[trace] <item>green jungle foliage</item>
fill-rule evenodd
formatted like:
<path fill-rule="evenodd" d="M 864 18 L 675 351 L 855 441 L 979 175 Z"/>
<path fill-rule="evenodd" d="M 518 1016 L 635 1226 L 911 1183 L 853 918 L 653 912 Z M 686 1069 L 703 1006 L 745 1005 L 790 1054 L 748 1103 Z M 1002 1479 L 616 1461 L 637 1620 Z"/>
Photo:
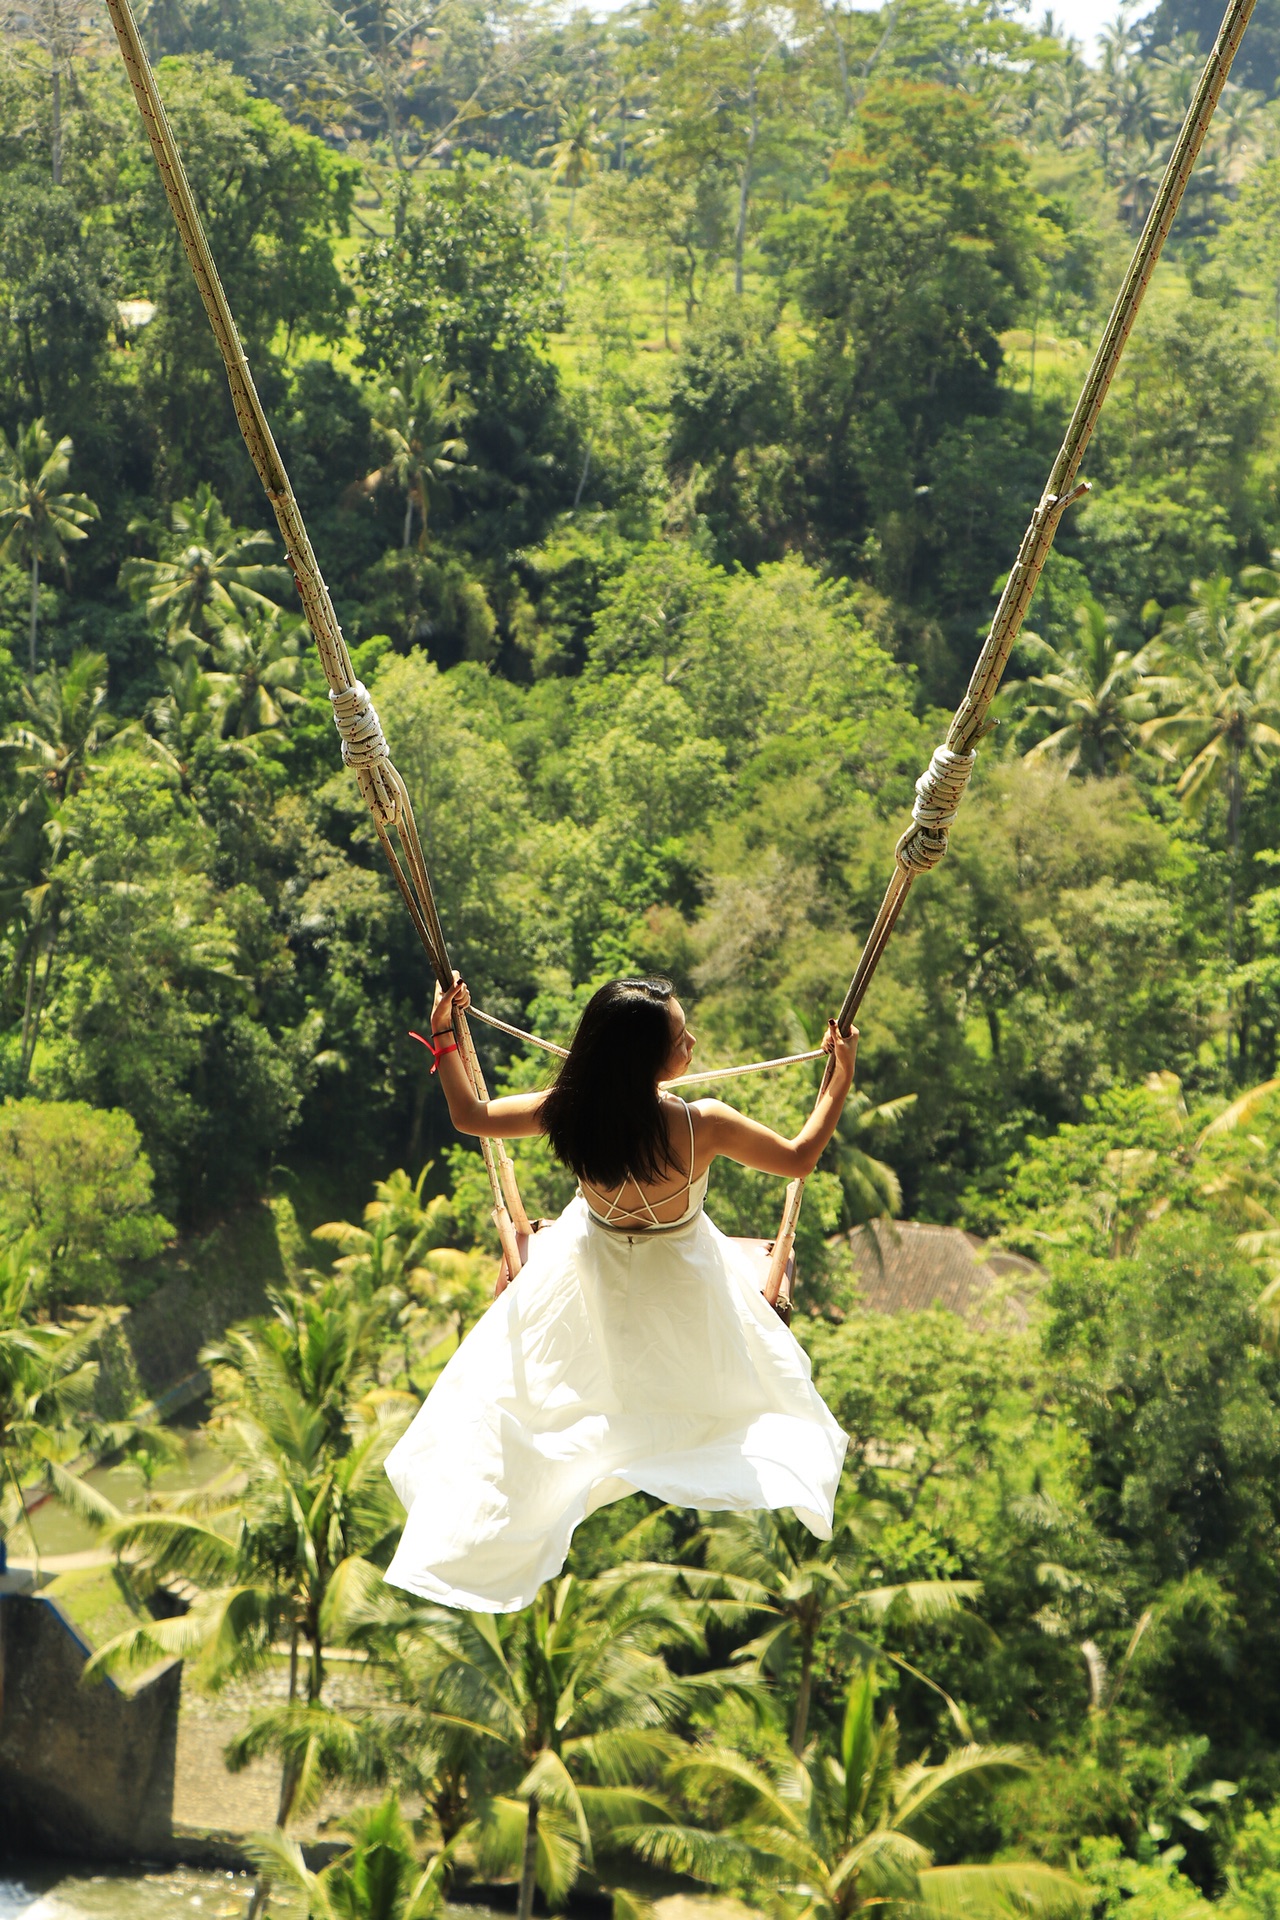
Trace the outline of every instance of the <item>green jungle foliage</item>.
<path fill-rule="evenodd" d="M 416 1612 L 380 1581 L 400 1519 L 381 1461 L 491 1289 L 495 1243 L 480 1158 L 455 1140 L 420 1047 L 431 981 L 334 738 L 328 699 L 114 46 L 98 16 L 39 0 L 0 37 L 0 1529 L 23 1550 L 22 1490 L 41 1474 L 120 1550 L 103 1665 L 184 1653 L 192 1684 L 219 1685 L 293 1648 L 289 1701 L 250 1718 L 228 1761 L 280 1761 L 279 1828 L 260 1843 L 262 1875 L 318 1916 L 433 1914 L 455 1873 L 506 1874 L 560 1902 L 580 1882 L 609 1890 L 622 1920 L 674 1871 L 794 1917 L 1098 1914 L 1100 1920 L 1270 1920 L 1280 1899 L 1280 853 L 1280 9 L 1262 0 L 1086 464 L 1094 492 L 1064 522 L 944 866 L 918 885 L 864 1010 L 860 1091 L 805 1199 L 798 1331 L 852 1447 L 831 1544 L 784 1518 L 656 1513 L 639 1497 L 592 1517 L 562 1582 L 506 1620 Z M 843 995 L 922 767 L 965 680 L 1194 82 L 1217 8 L 1176 0 L 1109 29 L 1097 58 L 998 0 L 896 0 L 879 11 L 667 0 L 594 19 L 503 0 L 338 9 L 318 0 L 151 0 L 142 23 L 248 353 L 349 639 L 412 793 L 452 950 L 481 1007 L 562 1042 L 595 984 L 625 969 L 667 971 L 690 1008 L 703 1066 L 801 1050 Z M 145 1408 L 108 1423 L 98 1390 L 116 1319 L 165 1275 L 167 1252 L 269 1201 L 283 1267 L 275 1309 L 207 1350 L 224 1476 L 190 1502 L 153 1490 L 168 1442 Z M 864 1312 L 847 1231 L 883 1213 L 961 1225 L 1038 1264 L 1008 1321 Z M 339 1862 L 312 1871 L 287 1829 L 333 1782 L 376 1787 Z M 728 1231 L 769 1234 L 781 1196 L 764 1177 L 719 1168 L 709 1205 Z M 146 1486 L 141 1511 L 119 1512 L 70 1470 L 85 1451 L 127 1450 Z M 814 1093 L 808 1068 L 734 1083 L 741 1105 L 792 1130 Z M 330 1649 L 364 1653 L 379 1711 L 339 1711 L 328 1688 Z M 517 1154 L 530 1213 L 555 1212 L 570 1185 L 540 1142 Z M 546 1059 L 482 1032 L 495 1087 L 541 1085 Z M 181 1571 L 190 1611 L 154 1619 L 146 1598 Z"/>

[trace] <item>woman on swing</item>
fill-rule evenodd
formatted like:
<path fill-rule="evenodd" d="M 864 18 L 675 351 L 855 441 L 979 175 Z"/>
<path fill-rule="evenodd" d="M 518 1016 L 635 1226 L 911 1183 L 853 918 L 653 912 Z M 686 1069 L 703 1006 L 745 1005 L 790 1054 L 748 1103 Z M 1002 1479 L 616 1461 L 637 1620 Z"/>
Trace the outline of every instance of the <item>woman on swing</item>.
<path fill-rule="evenodd" d="M 466 985 L 457 976 L 451 990 L 437 993 L 430 1026 L 452 1123 L 462 1134 L 506 1138 L 543 1134 L 579 1181 L 578 1193 L 558 1219 L 534 1237 L 518 1281 L 501 1294 L 447 1365 L 414 1423 L 389 1456 L 388 1471 L 409 1516 L 387 1579 L 427 1599 L 448 1606 L 496 1612 L 522 1609 L 563 1565 L 575 1527 L 594 1509 L 639 1490 L 678 1505 L 712 1510 L 790 1507 L 819 1538 L 828 1538 L 847 1439 L 811 1383 L 809 1359 L 760 1292 L 760 1272 L 702 1211 L 711 1164 L 718 1155 L 786 1179 L 810 1174 L 831 1138 L 852 1084 L 858 1036 L 827 1028 L 830 1074 L 801 1130 L 790 1140 L 714 1099 L 687 1104 L 662 1089 L 687 1071 L 696 1044 L 670 982 L 657 977 L 607 983 L 590 1000 L 552 1088 L 488 1101 L 476 1098 L 451 1036 L 454 1012 L 471 1004 Z"/>

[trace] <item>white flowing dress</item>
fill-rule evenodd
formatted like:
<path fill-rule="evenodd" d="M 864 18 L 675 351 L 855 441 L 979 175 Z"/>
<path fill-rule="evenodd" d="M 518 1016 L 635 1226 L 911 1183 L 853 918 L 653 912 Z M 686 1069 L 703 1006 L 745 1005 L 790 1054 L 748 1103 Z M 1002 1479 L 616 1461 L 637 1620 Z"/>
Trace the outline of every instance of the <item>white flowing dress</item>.
<path fill-rule="evenodd" d="M 595 1509 L 637 1491 L 683 1506 L 708 1510 L 792 1509 L 818 1538 L 829 1538 L 847 1439 L 812 1384 L 809 1358 L 760 1293 L 758 1268 L 705 1215 L 706 1175 L 688 1185 L 688 1207 L 676 1222 L 656 1228 L 620 1227 L 590 1209 L 582 1193 L 530 1242 L 527 1264 L 462 1343 L 387 1462 L 388 1474 L 409 1515 L 387 1580 L 437 1604 L 497 1613 L 522 1609 L 563 1565 L 576 1526 Z"/>

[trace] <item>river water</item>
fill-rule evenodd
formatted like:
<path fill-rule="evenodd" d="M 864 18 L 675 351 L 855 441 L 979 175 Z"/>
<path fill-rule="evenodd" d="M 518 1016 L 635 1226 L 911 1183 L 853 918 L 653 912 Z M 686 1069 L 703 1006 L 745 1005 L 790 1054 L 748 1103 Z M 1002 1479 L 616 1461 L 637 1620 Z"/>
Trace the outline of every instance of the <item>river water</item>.
<path fill-rule="evenodd" d="M 38 1866 L 0 1865 L 0 1920 L 245 1920 L 252 1882 L 247 1874 L 186 1869 L 148 1871 L 136 1867 L 96 1870 L 79 1866 L 67 1872 L 46 1861 Z M 483 1906 L 445 1907 L 443 1920 L 511 1920 Z M 303 1920 L 301 1904 L 273 1894 L 270 1904 L 270 1920 Z"/>
<path fill-rule="evenodd" d="M 0 1920 L 242 1920 L 248 1907 L 251 1881 L 248 1875 L 179 1869 L 149 1872 L 136 1868 L 106 1869 L 96 1872 L 82 1866 L 65 1872 L 48 1862 L 36 1867 L 0 1867 Z M 300 1909 L 272 1900 L 272 1920 L 295 1920 Z"/>

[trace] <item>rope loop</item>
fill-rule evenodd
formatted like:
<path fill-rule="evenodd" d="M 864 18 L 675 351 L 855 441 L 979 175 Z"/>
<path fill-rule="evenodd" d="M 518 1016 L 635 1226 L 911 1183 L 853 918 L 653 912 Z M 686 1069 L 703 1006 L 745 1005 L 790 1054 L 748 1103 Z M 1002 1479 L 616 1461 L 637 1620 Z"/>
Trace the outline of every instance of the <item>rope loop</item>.
<path fill-rule="evenodd" d="M 916 782 L 916 798 L 912 810 L 912 824 L 900 838 L 895 849 L 895 857 L 902 870 L 912 875 L 930 870 L 939 863 L 947 851 L 949 830 L 955 819 L 966 787 L 976 761 L 976 751 L 955 752 L 943 744 L 935 749 L 928 768 Z"/>
<path fill-rule="evenodd" d="M 343 762 L 355 773 L 362 796 L 381 824 L 390 824 L 398 818 L 399 801 L 390 760 L 390 750 L 370 694 L 362 682 L 356 680 L 348 687 L 330 690 L 329 696 L 335 725 L 340 737 Z"/>

